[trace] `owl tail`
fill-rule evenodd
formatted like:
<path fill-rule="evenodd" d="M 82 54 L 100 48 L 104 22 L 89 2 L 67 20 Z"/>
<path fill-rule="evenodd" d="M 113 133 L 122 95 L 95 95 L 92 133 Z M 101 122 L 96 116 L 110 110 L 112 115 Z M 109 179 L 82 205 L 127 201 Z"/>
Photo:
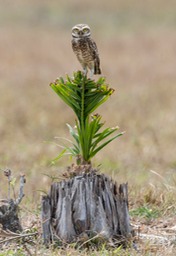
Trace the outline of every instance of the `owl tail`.
<path fill-rule="evenodd" d="M 94 69 L 94 74 L 101 74 L 101 69 L 100 68 L 95 66 Z"/>
<path fill-rule="evenodd" d="M 94 74 L 101 74 L 100 63 L 100 62 L 99 58 L 97 58 L 94 63 Z"/>
<path fill-rule="evenodd" d="M 95 61 L 94 66 L 94 75 L 100 75 L 101 74 L 100 63 L 99 61 Z"/>

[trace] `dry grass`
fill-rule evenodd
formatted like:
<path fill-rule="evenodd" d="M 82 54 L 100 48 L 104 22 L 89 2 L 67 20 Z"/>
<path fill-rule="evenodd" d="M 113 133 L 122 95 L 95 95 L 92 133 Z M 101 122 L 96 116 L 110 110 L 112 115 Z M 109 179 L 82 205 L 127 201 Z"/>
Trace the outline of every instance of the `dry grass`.
<path fill-rule="evenodd" d="M 110 4 L 106 1 L 88 1 L 83 4 L 79 0 L 71 2 L 41 1 L 32 1 L 26 2 L 18 0 L 13 3 L 9 1 L 1 1 L 0 20 L 0 54 L 1 58 L 0 73 L 0 133 L 1 137 L 0 158 L 0 169 L 11 168 L 15 176 L 24 171 L 27 178 L 26 195 L 22 205 L 22 220 L 25 226 L 30 226 L 39 215 L 40 195 L 39 190 L 48 191 L 51 180 L 45 174 L 60 176 L 62 170 L 72 162 L 65 158 L 54 167 L 49 167 L 49 161 L 56 156 L 60 149 L 51 143 L 45 143 L 45 141 L 63 143 L 54 139 L 55 136 L 69 136 L 65 123 L 74 123 L 74 115 L 54 93 L 48 85 L 52 81 L 57 77 L 69 74 L 80 68 L 70 46 L 70 28 L 76 23 L 83 21 L 87 22 L 92 27 L 93 35 L 97 42 L 100 54 L 102 70 L 108 81 L 116 91 L 111 100 L 101 107 L 99 111 L 109 126 L 119 125 L 121 130 L 125 130 L 126 134 L 103 150 L 94 160 L 95 165 L 102 164 L 101 170 L 112 176 L 120 183 L 128 181 L 130 209 L 137 209 L 145 205 L 153 210 L 158 210 L 160 216 L 152 218 L 133 216 L 132 223 L 141 227 L 143 233 L 152 235 L 165 236 L 164 231 L 169 236 L 168 227 L 172 229 L 175 225 L 176 201 L 176 160 L 175 156 L 176 124 L 176 102 L 175 98 L 176 90 L 176 74 L 175 70 L 176 62 L 176 25 L 174 13 L 175 1 L 148 1 L 139 3 L 139 1 L 114 1 Z M 175 243 L 154 242 L 143 235 L 138 243 L 140 248 L 141 255 L 174 255 Z M 1 174 L 0 185 L 0 197 L 5 198 L 7 194 L 5 178 Z M 89 255 L 119 255 L 105 252 L 95 252 Z M 74 249 L 69 248 L 66 255 L 78 255 Z M 131 251 L 122 255 L 136 255 Z M 83 252 L 79 255 L 87 255 Z M 172 233 L 176 232 L 173 228 Z"/>

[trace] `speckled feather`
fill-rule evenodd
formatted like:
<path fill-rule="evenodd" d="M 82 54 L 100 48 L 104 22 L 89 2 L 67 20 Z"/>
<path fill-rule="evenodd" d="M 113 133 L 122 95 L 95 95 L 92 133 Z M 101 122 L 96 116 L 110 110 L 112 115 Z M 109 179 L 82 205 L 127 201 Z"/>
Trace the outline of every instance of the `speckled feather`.
<path fill-rule="evenodd" d="M 92 38 L 88 37 L 73 37 L 72 42 L 72 46 L 73 50 L 77 57 L 83 68 L 86 72 L 88 67 L 94 74 L 101 74 L 100 65 L 100 61 L 96 44 Z"/>

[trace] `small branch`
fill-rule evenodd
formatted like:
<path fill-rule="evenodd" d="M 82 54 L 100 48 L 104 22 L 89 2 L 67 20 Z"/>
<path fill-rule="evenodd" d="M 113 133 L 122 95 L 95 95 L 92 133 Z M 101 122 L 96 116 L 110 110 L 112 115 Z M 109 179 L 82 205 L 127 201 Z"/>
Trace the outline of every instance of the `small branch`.
<path fill-rule="evenodd" d="M 98 234 L 92 237 L 93 238 L 88 239 L 81 244 L 78 248 L 79 251 L 83 246 L 91 241 L 96 239 L 97 238 L 102 237 L 100 236 L 102 235 Z"/>
<path fill-rule="evenodd" d="M 3 203 L 8 204 L 9 202 L 9 200 L 5 199 L 0 199 L 0 203 Z"/>
<path fill-rule="evenodd" d="M 16 236 L 8 238 L 2 241 L 0 241 L 0 244 L 4 244 L 3 243 L 17 239 L 19 239 L 27 237 L 34 236 L 38 234 L 38 232 L 33 232 L 35 233 L 26 234 L 22 234 L 18 235 L 18 233 Z"/>
<path fill-rule="evenodd" d="M 4 174 L 8 179 L 8 200 L 10 200 L 10 189 L 11 175 L 11 170 L 10 169 L 6 169 L 4 170 Z"/>
<path fill-rule="evenodd" d="M 26 175 L 22 174 L 20 176 L 20 188 L 18 198 L 14 200 L 16 205 L 19 205 L 22 200 L 22 199 L 24 196 L 24 184 L 26 181 L 25 176 Z M 9 202 L 11 197 L 10 196 L 11 190 L 10 190 L 12 178 L 12 173 L 10 169 L 6 169 L 5 171 L 4 169 L 4 175 L 7 177 L 8 181 L 8 198 Z M 14 186 L 13 184 L 12 187 L 14 193 L 14 197 L 15 197 Z"/>
<path fill-rule="evenodd" d="M 18 197 L 15 202 L 16 205 L 19 205 L 22 200 L 23 197 L 25 196 L 23 190 L 24 192 L 24 185 L 26 182 L 25 176 L 26 175 L 22 174 L 20 176 L 20 188 Z"/>

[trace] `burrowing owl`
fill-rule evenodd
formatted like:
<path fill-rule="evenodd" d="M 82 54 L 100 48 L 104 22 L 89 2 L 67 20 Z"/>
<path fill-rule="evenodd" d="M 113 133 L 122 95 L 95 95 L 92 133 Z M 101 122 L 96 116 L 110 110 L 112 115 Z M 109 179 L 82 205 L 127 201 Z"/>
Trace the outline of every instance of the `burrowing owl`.
<path fill-rule="evenodd" d="M 89 68 L 91 72 L 91 76 L 94 74 L 101 74 L 100 66 L 100 62 L 97 48 L 96 44 L 92 38 L 89 36 L 91 35 L 90 28 L 88 25 L 84 24 L 76 24 L 72 29 L 72 46 L 73 50 L 82 66 L 84 71 L 84 73 L 86 76 Z"/>

